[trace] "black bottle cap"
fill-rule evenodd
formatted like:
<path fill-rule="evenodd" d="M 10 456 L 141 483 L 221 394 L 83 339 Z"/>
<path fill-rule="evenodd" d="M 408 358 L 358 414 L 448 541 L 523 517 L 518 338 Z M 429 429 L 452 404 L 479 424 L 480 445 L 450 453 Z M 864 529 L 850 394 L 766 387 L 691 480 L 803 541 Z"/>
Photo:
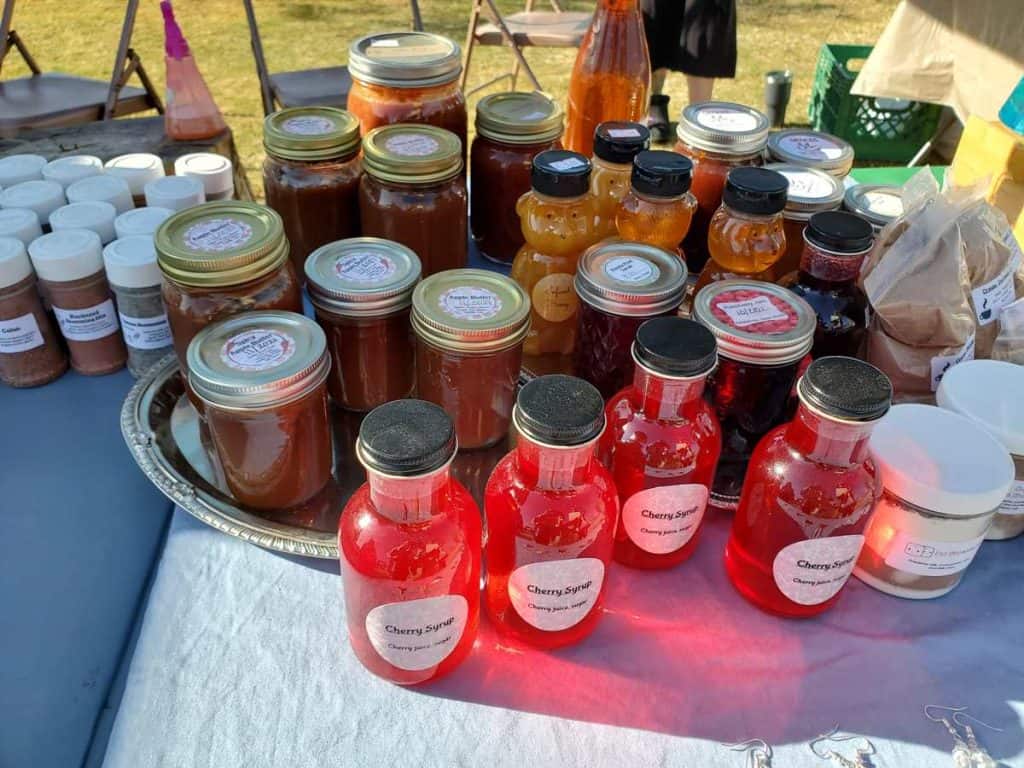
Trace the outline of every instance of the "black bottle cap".
<path fill-rule="evenodd" d="M 670 198 L 678 197 L 689 191 L 692 180 L 693 163 L 690 159 L 675 152 L 660 150 L 648 150 L 640 152 L 635 158 L 631 176 L 631 185 L 637 192 L 655 197 Z"/>
<path fill-rule="evenodd" d="M 787 202 L 788 180 L 778 172 L 761 168 L 743 166 L 729 171 L 723 193 L 723 203 L 740 212 L 758 215 L 768 215 L 782 212 Z"/>
<path fill-rule="evenodd" d="M 676 317 L 662 317 L 646 321 L 639 328 L 636 335 L 634 350 L 637 361 L 643 366 L 658 374 L 676 377 L 695 377 L 709 373 L 715 366 L 717 359 L 717 343 L 713 334 L 706 326 L 693 320 Z"/>
<path fill-rule="evenodd" d="M 594 143 L 594 155 L 604 161 L 619 164 L 631 164 L 636 155 L 650 146 L 650 130 L 640 123 L 612 121 L 599 124 L 595 130 Z"/>
<path fill-rule="evenodd" d="M 889 410 L 893 393 L 892 385 L 887 375 L 874 366 L 855 358 L 839 356 L 830 356 L 814 360 L 798 383 L 798 394 L 803 402 L 823 415 L 850 421 L 873 421 L 879 419 Z"/>
<path fill-rule="evenodd" d="M 843 211 L 826 211 L 812 214 L 805 229 L 805 235 L 810 242 L 819 247 L 829 251 L 860 253 L 870 248 L 875 237 L 871 223 L 865 218 L 857 214 Z"/>
<path fill-rule="evenodd" d="M 589 189 L 591 166 L 589 159 L 578 153 L 566 150 L 547 150 L 536 155 L 532 161 L 531 184 L 533 189 L 539 193 L 554 197 L 578 197 L 587 193 Z"/>
<path fill-rule="evenodd" d="M 603 431 L 605 421 L 603 400 L 599 392 L 593 385 L 579 378 L 558 374 L 542 376 L 531 381 L 520 390 L 516 404 L 516 427 L 523 436 L 545 444 L 563 446 L 579 445 L 591 441 Z"/>
<path fill-rule="evenodd" d="M 457 449 L 453 421 L 442 408 L 432 403 L 414 399 L 404 399 L 387 403 L 372 410 L 364 419 L 360 428 L 357 450 L 360 459 L 367 468 L 386 474 L 406 477 L 426 474 L 443 466 L 451 459 Z"/>

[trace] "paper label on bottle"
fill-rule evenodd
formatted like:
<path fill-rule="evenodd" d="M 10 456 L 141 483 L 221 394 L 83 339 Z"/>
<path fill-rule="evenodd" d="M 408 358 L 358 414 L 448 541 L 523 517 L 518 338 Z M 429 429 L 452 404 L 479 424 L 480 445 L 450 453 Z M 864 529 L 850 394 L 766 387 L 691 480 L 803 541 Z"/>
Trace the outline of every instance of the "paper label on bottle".
<path fill-rule="evenodd" d="M 788 153 L 794 154 L 811 161 L 832 160 L 840 158 L 843 153 L 842 147 L 820 134 L 800 133 L 783 136 L 779 142 L 779 147 Z"/>
<path fill-rule="evenodd" d="M 639 130 L 635 128 L 611 128 L 606 131 L 608 135 L 613 138 L 638 138 L 642 135 Z"/>
<path fill-rule="evenodd" d="M 420 671 L 435 667 L 451 654 L 461 639 L 467 622 L 468 602 L 462 595 L 445 595 L 436 597 L 384 604 L 374 608 L 366 615 L 365 626 L 370 642 L 379 655 L 395 667 L 410 671 Z"/>
<path fill-rule="evenodd" d="M 945 373 L 948 369 L 955 365 L 975 358 L 975 337 L 972 333 L 965 345 L 957 352 L 951 355 L 936 356 L 931 359 L 931 391 L 936 392 Z"/>
<path fill-rule="evenodd" d="M 788 181 L 788 194 L 791 198 L 812 199 L 824 199 L 833 193 L 834 187 L 826 180 L 808 171 L 796 171 L 783 170 L 779 171 Z"/>
<path fill-rule="evenodd" d="M 537 562 L 517 567 L 511 575 L 508 584 L 509 595 L 513 606 L 522 619 L 532 626 L 545 631 L 560 631 L 574 626 L 586 617 L 595 604 L 602 588 L 605 571 L 604 562 L 595 558 L 577 558 L 573 559 Z"/>
<path fill-rule="evenodd" d="M 427 156 L 436 153 L 440 148 L 439 142 L 428 135 L 408 133 L 410 134 L 399 134 L 386 138 L 385 147 L 388 151 L 400 156 L 411 157 Z"/>
<path fill-rule="evenodd" d="M 703 518 L 709 495 L 707 487 L 700 484 L 678 484 L 647 489 L 634 494 L 623 505 L 621 518 L 623 526 L 630 539 L 640 548 L 647 552 L 655 554 L 665 554 L 677 551 L 689 542 L 698 529 Z"/>
<path fill-rule="evenodd" d="M 984 535 L 962 542 L 940 542 L 914 538 L 902 531 L 898 531 L 891 540 L 885 559 L 886 565 L 896 570 L 922 576 L 945 576 L 959 573 L 969 566 L 985 539 Z"/>
<path fill-rule="evenodd" d="M 568 157 L 563 159 L 555 161 L 549 163 L 549 166 L 554 169 L 561 172 L 568 171 L 585 166 L 586 164 L 582 159 L 575 157 Z"/>
<path fill-rule="evenodd" d="M 70 341 L 91 341 L 104 338 L 118 331 L 119 326 L 113 302 L 110 298 L 105 301 L 90 308 L 67 310 L 54 306 L 53 309 L 64 337 Z"/>
<path fill-rule="evenodd" d="M 1024 481 L 1018 480 L 1013 483 L 1007 496 L 998 509 L 999 513 L 1010 515 L 1024 515 Z"/>
<path fill-rule="evenodd" d="M 337 124 L 331 119 L 321 116 L 308 115 L 289 118 L 282 123 L 282 129 L 289 133 L 300 135 L 323 135 L 337 130 Z"/>
<path fill-rule="evenodd" d="M 35 317 L 31 312 L 21 316 L 5 320 L 0 320 L 0 354 L 11 354 L 28 351 L 44 344 L 44 340 Z"/>
<path fill-rule="evenodd" d="M 561 273 L 554 273 L 541 278 L 535 285 L 531 294 L 532 306 L 540 317 L 550 322 L 563 322 L 574 316 L 577 310 L 578 299 L 573 286 L 573 275 Z"/>
<path fill-rule="evenodd" d="M 460 320 L 479 321 L 486 320 L 494 317 L 502 310 L 502 301 L 497 294 L 489 290 L 475 286 L 457 286 L 444 291 L 439 298 L 439 305 L 442 311 L 450 316 Z"/>
<path fill-rule="evenodd" d="M 334 270 L 337 277 L 345 282 L 364 284 L 374 284 L 385 280 L 397 272 L 397 266 L 393 260 L 383 254 L 366 251 L 347 253 L 340 257 L 334 264 Z"/>
<path fill-rule="evenodd" d="M 611 258 L 604 262 L 602 269 L 606 276 L 618 282 L 631 285 L 642 285 L 654 282 L 660 277 L 660 268 L 652 262 L 632 256 L 619 256 Z"/>
<path fill-rule="evenodd" d="M 758 126 L 758 120 L 754 115 L 747 112 L 734 109 L 720 108 L 707 108 L 699 111 L 696 120 L 701 125 L 716 130 L 728 132 L 745 132 L 755 130 Z"/>
<path fill-rule="evenodd" d="M 724 301 L 716 303 L 714 307 L 723 310 L 735 327 L 743 328 L 757 324 L 769 322 L 778 322 L 788 320 L 788 316 L 775 305 L 770 296 L 763 295 L 743 300 L 730 302 Z"/>
<path fill-rule="evenodd" d="M 839 592 L 851 576 L 864 542 L 864 535 L 845 535 L 804 540 L 788 545 L 777 554 L 773 563 L 773 574 L 775 582 L 781 592 L 792 601 L 801 605 L 816 605 L 827 601 Z"/>
<path fill-rule="evenodd" d="M 252 238 L 253 230 L 249 224 L 233 218 L 219 218 L 200 221 L 187 229 L 184 235 L 184 243 L 190 249 L 203 252 L 220 252 L 242 247 Z"/>
<path fill-rule="evenodd" d="M 125 341 L 132 348 L 142 350 L 151 350 L 166 347 L 172 344 L 171 331 L 166 314 L 144 318 L 138 318 L 119 313 Z"/>
<path fill-rule="evenodd" d="M 228 366 L 237 370 L 248 371 L 265 371 L 282 365 L 292 357 L 296 348 L 295 340 L 289 335 L 276 330 L 262 329 L 251 329 L 235 335 L 225 342 L 220 353 L 221 360 Z"/>
<path fill-rule="evenodd" d="M 973 289 L 971 295 L 979 326 L 985 326 L 998 319 L 1003 308 L 1014 302 L 1016 298 L 1014 277 L 1019 265 L 1019 257 L 1015 254 L 996 278 Z"/>

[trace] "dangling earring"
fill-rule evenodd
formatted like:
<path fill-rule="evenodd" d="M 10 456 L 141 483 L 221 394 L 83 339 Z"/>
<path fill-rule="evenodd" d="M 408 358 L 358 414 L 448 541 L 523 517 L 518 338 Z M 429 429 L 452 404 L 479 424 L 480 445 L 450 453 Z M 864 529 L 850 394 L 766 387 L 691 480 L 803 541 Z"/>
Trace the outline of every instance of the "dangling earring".
<path fill-rule="evenodd" d="M 968 714 L 964 711 L 958 711 L 953 716 L 954 723 L 963 727 L 967 737 L 967 745 L 974 768 L 998 768 L 998 764 L 983 747 L 978 744 L 975 733 L 969 724 L 957 718 L 972 719 L 980 725 L 1001 733 L 1001 729 L 996 728 Z"/>
<path fill-rule="evenodd" d="M 743 750 L 747 752 L 747 768 L 771 768 L 772 750 L 770 746 L 763 739 L 752 739 L 744 742 L 732 744 L 723 745 L 735 751 Z"/>
<path fill-rule="evenodd" d="M 948 711 L 954 713 L 954 718 L 963 711 L 965 707 L 949 707 L 937 705 L 925 705 L 924 710 L 927 719 L 942 724 L 954 739 L 954 746 L 952 752 L 953 768 L 972 768 L 972 760 L 971 749 L 964 741 L 959 732 L 950 720 L 944 717 L 934 717 L 929 710 L 935 709 Z"/>
<path fill-rule="evenodd" d="M 816 756 L 822 759 L 833 759 L 843 768 L 872 768 L 869 758 L 875 753 L 874 744 L 864 737 L 865 746 L 856 750 L 854 760 L 829 749 L 823 753 L 818 752 L 815 745 L 819 742 L 827 740 L 838 741 L 847 741 L 858 738 L 856 735 L 838 735 L 838 724 L 832 730 L 820 735 L 809 743 L 809 747 Z"/>

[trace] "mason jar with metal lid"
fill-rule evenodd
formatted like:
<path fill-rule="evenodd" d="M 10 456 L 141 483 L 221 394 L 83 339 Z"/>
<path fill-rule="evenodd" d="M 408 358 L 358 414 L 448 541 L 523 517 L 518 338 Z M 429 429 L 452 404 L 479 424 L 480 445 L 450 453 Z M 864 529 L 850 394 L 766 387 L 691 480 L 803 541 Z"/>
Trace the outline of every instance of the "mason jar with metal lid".
<path fill-rule="evenodd" d="M 350 45 L 348 67 L 352 82 L 346 106 L 360 121 L 364 135 L 378 126 L 400 123 L 418 123 L 437 126 L 456 134 L 465 148 L 467 137 L 467 115 L 465 98 L 458 81 L 462 68 L 461 50 L 458 44 L 442 36 L 430 33 L 405 31 L 374 34 L 357 39 Z"/>
<path fill-rule="evenodd" d="M 838 209 L 842 204 L 845 189 L 839 179 L 820 170 L 786 163 L 773 163 L 763 167 L 781 174 L 788 180 L 787 201 L 782 215 L 786 241 L 786 251 L 775 267 L 775 274 L 781 279 L 799 270 L 803 244 L 803 231 L 810 217 L 816 213 Z"/>
<path fill-rule="evenodd" d="M 611 241 L 599 244 L 587 250 L 580 259 L 574 285 L 579 298 L 578 325 L 574 364 L 576 375 L 591 382 L 606 400 L 628 384 L 633 374 L 632 346 L 638 329 L 649 318 L 675 314 L 685 295 L 687 269 L 677 255 L 651 245 L 621 241 Z"/>
<path fill-rule="evenodd" d="M 529 326 L 530 302 L 526 294 L 513 280 L 496 273 L 475 269 L 461 269 L 443 272 L 423 280 L 413 292 L 412 328 L 416 337 L 417 396 L 443 407 L 454 420 L 460 448 L 471 449 L 494 445 L 507 435 L 522 361 L 522 348 Z"/>
<path fill-rule="evenodd" d="M 871 222 L 877 235 L 889 223 L 903 215 L 904 207 L 900 188 L 894 186 L 859 184 L 846 190 L 843 202 L 844 209 L 862 216 Z"/>
<path fill-rule="evenodd" d="M 333 241 L 356 236 L 360 233 L 358 192 L 362 169 L 359 153 L 360 145 L 359 122 L 353 114 L 340 109 L 328 107 L 294 107 L 280 110 L 266 117 L 263 125 L 264 147 L 266 151 L 263 176 L 267 204 L 281 216 L 297 274 L 303 278 L 306 258 L 319 247 Z"/>
<path fill-rule="evenodd" d="M 676 151 L 690 158 L 694 165 L 691 191 L 698 201 L 698 208 L 682 246 L 691 272 L 698 273 L 708 258 L 707 238 L 711 217 L 720 205 L 727 175 L 732 168 L 749 165 L 760 165 L 770 126 L 767 117 L 753 108 L 729 102 L 710 101 L 690 105 L 683 109 L 678 125 Z"/>
<path fill-rule="evenodd" d="M 814 311 L 806 302 L 787 289 L 770 283 L 748 280 L 722 280 L 705 286 L 695 297 L 692 316 L 711 330 L 718 342 L 719 366 L 709 378 L 708 391 L 722 428 L 723 446 L 711 493 L 711 505 L 728 510 L 736 509 L 750 457 L 759 440 L 769 431 L 788 419 L 792 411 L 791 396 L 803 361 L 812 347 L 816 323 Z"/>
<path fill-rule="evenodd" d="M 343 408 L 356 411 L 368 411 L 383 403 L 411 396 L 415 382 L 414 347 L 409 318 L 414 287 L 421 277 L 421 263 L 413 251 L 395 242 L 376 238 L 362 237 L 333 242 L 316 249 L 306 261 L 305 269 L 308 291 L 319 323 L 326 333 L 333 363 L 328 385 L 334 401 Z"/>
<path fill-rule="evenodd" d="M 363 235 L 390 239 L 411 248 L 421 259 L 424 276 L 466 265 L 468 257 L 468 206 L 461 148 L 458 137 L 450 131 L 432 126 L 409 124 L 378 127 L 364 136 L 362 147 L 365 173 L 360 183 L 360 216 Z"/>
<path fill-rule="evenodd" d="M 511 264 L 520 247 L 525 243 L 516 209 L 516 202 L 530 187 L 533 157 L 543 151 L 560 148 L 563 129 L 563 112 L 560 106 L 546 94 L 535 92 L 509 92 L 489 95 L 478 101 L 476 115 L 476 136 L 473 141 L 470 156 L 472 183 L 470 190 L 470 224 L 473 236 L 483 256 L 498 263 Z"/>
<path fill-rule="evenodd" d="M 189 344 L 187 353 L 190 387 L 202 401 L 210 437 L 232 496 L 243 505 L 260 510 L 281 510 L 301 504 L 323 489 L 331 477 L 332 455 L 326 384 L 331 364 L 324 333 L 314 321 L 292 312 L 254 310 L 205 327 Z"/>
<path fill-rule="evenodd" d="M 854 149 L 849 143 L 838 137 L 826 133 L 808 129 L 791 129 L 776 132 L 769 135 L 767 142 L 767 157 L 771 162 L 788 164 L 820 170 L 839 179 L 845 178 L 854 164 Z"/>

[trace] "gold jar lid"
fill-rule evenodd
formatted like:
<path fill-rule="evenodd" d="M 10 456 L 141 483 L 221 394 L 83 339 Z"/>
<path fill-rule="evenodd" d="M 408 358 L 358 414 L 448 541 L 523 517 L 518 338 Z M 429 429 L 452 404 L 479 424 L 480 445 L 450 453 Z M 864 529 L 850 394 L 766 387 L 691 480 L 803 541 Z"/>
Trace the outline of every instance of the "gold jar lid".
<path fill-rule="evenodd" d="M 467 268 L 436 273 L 420 282 L 413 294 L 412 328 L 420 338 L 440 348 L 473 353 L 494 352 L 514 346 L 524 340 L 529 328 L 530 301 L 522 288 L 509 278 L 491 271 Z"/>
<path fill-rule="evenodd" d="M 476 129 L 478 134 L 492 140 L 510 144 L 530 144 L 555 141 L 563 134 L 563 112 L 559 104 L 546 94 L 539 92 L 508 92 L 493 94 L 485 97 L 478 102 L 476 114 Z"/>
<path fill-rule="evenodd" d="M 276 157 L 307 162 L 346 157 L 358 152 L 360 142 L 358 118 L 341 108 L 318 107 L 299 107 L 282 109 L 267 116 L 263 124 L 264 147 L 268 153 Z"/>
<path fill-rule="evenodd" d="M 376 128 L 368 133 L 363 139 L 364 166 L 366 173 L 376 179 L 393 182 L 413 184 L 431 184 L 451 178 L 461 172 L 463 165 L 461 140 L 453 133 L 439 127 L 428 125 L 400 123 Z"/>
<path fill-rule="evenodd" d="M 413 289 L 420 278 L 422 269 L 420 260 L 412 250 L 394 241 L 373 237 L 357 237 L 327 243 L 309 254 L 304 266 L 310 300 L 318 309 L 346 316 L 377 317 L 390 314 L 410 306 Z"/>
<path fill-rule="evenodd" d="M 348 68 L 353 79 L 368 83 L 397 88 L 424 88 L 452 82 L 457 79 L 462 69 L 462 60 L 460 46 L 453 41 L 440 35 L 425 32 L 403 31 L 367 35 L 354 41 L 350 46 Z"/>
<path fill-rule="evenodd" d="M 200 287 L 215 287 L 237 285 L 256 279 L 279 267 L 288 257 L 289 248 L 280 216 L 270 208 L 256 203 L 239 201 L 216 201 L 182 210 L 164 220 L 155 233 L 155 245 L 159 267 L 165 276 L 174 283 Z"/>

